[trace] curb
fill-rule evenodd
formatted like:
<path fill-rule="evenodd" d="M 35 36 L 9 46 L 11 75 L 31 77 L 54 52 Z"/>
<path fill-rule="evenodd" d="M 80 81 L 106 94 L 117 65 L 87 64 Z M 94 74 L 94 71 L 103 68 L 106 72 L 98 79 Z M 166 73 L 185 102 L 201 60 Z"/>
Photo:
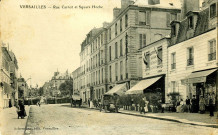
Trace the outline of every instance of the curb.
<path fill-rule="evenodd" d="M 30 105 L 28 113 L 27 117 L 28 115 L 27 119 L 24 132 L 24 135 L 26 135 L 27 126 L 28 124 L 30 114 L 29 116 L 31 108 L 31 107 Z"/>
<path fill-rule="evenodd" d="M 176 119 L 163 118 L 159 117 L 149 116 L 137 114 L 130 113 L 121 111 L 118 112 L 121 114 L 130 115 L 134 116 L 143 117 L 154 119 L 167 121 L 179 123 L 186 124 L 194 125 L 195 126 L 201 126 L 214 128 L 218 128 L 218 125 L 214 124 L 209 124 L 203 123 L 205 124 L 200 124 L 193 122 L 186 122 Z M 84 108 L 92 110 L 100 110 L 96 108 L 91 108 L 85 107 Z"/>
<path fill-rule="evenodd" d="M 203 124 L 203 125 L 192 122 L 183 122 L 179 120 L 166 118 L 157 117 L 142 115 L 138 114 L 134 114 L 120 111 L 118 111 L 122 114 L 129 115 L 143 117 L 155 119 L 168 121 L 180 123 L 184 124 L 188 124 L 197 126 L 201 126 L 214 128 L 218 128 L 218 125 L 214 124 L 209 124 L 211 125 L 205 124 Z"/>

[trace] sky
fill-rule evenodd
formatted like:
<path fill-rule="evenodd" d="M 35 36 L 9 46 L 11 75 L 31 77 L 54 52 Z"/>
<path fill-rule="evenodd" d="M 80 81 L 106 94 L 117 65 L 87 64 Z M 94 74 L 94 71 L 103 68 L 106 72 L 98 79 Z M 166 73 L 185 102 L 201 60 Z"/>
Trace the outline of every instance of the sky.
<path fill-rule="evenodd" d="M 70 73 L 80 66 L 80 59 L 79 55 L 80 51 L 80 45 L 85 38 L 86 34 L 94 27 L 101 27 L 104 21 L 111 22 L 114 14 L 112 12 L 114 7 L 120 7 L 120 2 L 117 0 L 2 0 L 0 7 L 1 35 L 1 41 L 9 45 L 9 50 L 13 51 L 17 57 L 19 69 L 19 76 L 22 75 L 26 79 L 31 77 L 31 81 L 27 82 L 33 86 L 37 85 L 42 86 L 44 82 L 50 80 L 55 71 L 65 72 L 67 68 Z M 61 9 L 62 5 L 69 6 L 90 6 L 94 5 L 99 6 L 103 6 L 103 8 L 95 9 L 82 9 L 78 7 L 77 9 Z M 20 8 L 20 5 L 45 5 L 52 8 L 40 9 L 24 9 Z M 53 9 L 54 4 L 56 7 L 60 6 L 60 9 Z"/>
<path fill-rule="evenodd" d="M 8 45 L 10 50 L 14 52 L 18 61 L 19 71 L 19 77 L 21 75 L 26 79 L 31 77 L 31 79 L 28 83 L 34 87 L 37 83 L 41 87 L 45 81 L 49 81 L 53 75 L 55 71 L 64 72 L 67 70 L 71 73 L 80 66 L 80 59 L 79 54 L 81 49 L 80 45 L 85 38 L 87 33 L 93 28 L 101 27 L 103 22 L 111 22 L 113 18 L 113 8 L 120 7 L 120 0 L 1 0 L 0 7 L 0 40 Z M 20 8 L 21 5 L 34 5 L 36 6 L 45 5 L 47 9 Z M 92 7 L 92 5 L 101 6 L 103 8 L 79 8 L 88 6 Z M 68 9 L 62 9 L 63 5 L 73 7 Z M 177 0 L 161 0 L 162 2 L 169 1 L 173 2 Z"/>

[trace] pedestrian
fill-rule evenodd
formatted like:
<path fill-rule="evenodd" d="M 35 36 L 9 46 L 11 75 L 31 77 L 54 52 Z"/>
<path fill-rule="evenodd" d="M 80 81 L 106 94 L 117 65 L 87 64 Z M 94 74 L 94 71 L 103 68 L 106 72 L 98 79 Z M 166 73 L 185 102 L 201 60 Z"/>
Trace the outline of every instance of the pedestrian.
<path fill-rule="evenodd" d="M 214 109 L 213 100 L 211 97 L 209 100 L 209 106 L 210 116 L 214 116 L 214 111 L 213 113 Z"/>
<path fill-rule="evenodd" d="M 90 100 L 90 105 L 89 106 L 90 108 L 94 108 L 94 105 L 92 100 Z"/>
<path fill-rule="evenodd" d="M 192 113 L 197 113 L 198 112 L 198 108 L 197 103 L 198 105 L 197 100 L 195 97 L 195 95 L 193 95 L 193 99 L 191 101 L 191 107 Z"/>
<path fill-rule="evenodd" d="M 205 100 L 203 97 L 204 96 L 201 96 L 199 102 L 199 109 L 201 114 L 203 114 L 205 111 L 205 103 L 206 105 Z"/>
<path fill-rule="evenodd" d="M 146 97 L 144 97 L 144 101 L 145 105 L 144 110 L 146 114 L 148 111 L 148 107 L 149 101 L 147 101 Z"/>
<path fill-rule="evenodd" d="M 144 111 L 145 104 L 144 99 L 143 101 L 143 97 L 140 101 L 139 106 L 140 104 L 140 114 L 142 114 L 142 111 L 145 115 L 145 109 Z"/>
<path fill-rule="evenodd" d="M 13 107 L 12 106 L 11 99 L 9 99 L 9 108 Z"/>
<path fill-rule="evenodd" d="M 20 100 L 19 107 L 19 111 L 20 109 L 18 116 L 18 120 L 19 118 L 19 116 L 23 119 L 26 115 L 25 107 L 23 101 Z"/>
<path fill-rule="evenodd" d="M 179 102 L 179 100 L 177 101 L 176 112 L 178 113 L 182 112 L 182 100 L 183 102 L 182 98 Z"/>
<path fill-rule="evenodd" d="M 88 100 L 88 105 L 90 108 L 90 97 Z"/>
<path fill-rule="evenodd" d="M 190 112 L 191 112 L 190 104 L 190 100 L 188 96 L 187 95 L 186 101 L 186 105 L 189 113 Z"/>

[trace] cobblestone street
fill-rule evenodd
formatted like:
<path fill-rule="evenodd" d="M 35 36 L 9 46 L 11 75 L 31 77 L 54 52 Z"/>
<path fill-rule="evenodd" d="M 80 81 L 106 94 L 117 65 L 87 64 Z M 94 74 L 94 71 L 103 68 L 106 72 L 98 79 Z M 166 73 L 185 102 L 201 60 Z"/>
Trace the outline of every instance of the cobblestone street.
<path fill-rule="evenodd" d="M 158 120 L 147 118 L 133 116 L 116 113 L 107 113 L 96 111 L 98 110 L 83 108 L 72 108 L 67 104 L 57 105 L 43 105 L 40 107 L 36 106 L 32 106 L 30 110 L 30 116 L 28 120 L 27 127 L 25 133 L 26 135 L 33 134 L 41 134 L 45 135 L 45 134 L 49 135 L 54 134 L 66 134 L 81 135 L 85 134 L 102 135 L 119 135 L 123 134 L 128 135 L 173 135 L 201 135 L 216 134 L 215 128 L 204 127 L 198 126 L 193 126 L 188 124 L 184 124 L 173 122 Z"/>

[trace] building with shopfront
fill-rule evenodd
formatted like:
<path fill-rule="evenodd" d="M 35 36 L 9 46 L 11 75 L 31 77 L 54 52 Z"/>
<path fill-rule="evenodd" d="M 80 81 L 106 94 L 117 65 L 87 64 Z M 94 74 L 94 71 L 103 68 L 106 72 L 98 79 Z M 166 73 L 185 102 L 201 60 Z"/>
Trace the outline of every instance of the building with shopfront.
<path fill-rule="evenodd" d="M 148 70 L 148 68 L 146 69 L 143 63 L 142 56 L 144 59 L 144 52 L 147 53 L 146 49 L 149 48 L 148 51 L 151 51 L 153 53 L 151 57 L 155 57 L 152 62 L 156 62 L 151 64 L 151 66 L 157 65 L 156 59 L 157 59 L 156 54 L 153 47 L 150 48 L 150 44 L 156 41 L 161 39 L 170 34 L 171 31 L 170 22 L 174 20 L 179 20 L 180 16 L 180 9 L 174 6 L 169 4 L 164 6 L 161 5 L 160 1 L 155 1 L 155 3 L 148 1 L 136 1 L 135 3 L 131 1 L 127 1 L 121 0 L 121 8 L 115 8 L 113 12 L 114 12 L 114 19 L 108 27 L 108 43 L 107 47 L 108 53 L 107 57 L 108 65 L 108 89 L 111 89 L 117 85 L 121 85 L 126 82 L 126 89 L 130 89 L 135 85 L 143 78 L 151 77 L 158 73 L 152 74 L 155 72 L 151 70 L 162 70 L 161 65 L 157 68 Z M 154 44 L 155 48 L 161 50 L 159 47 Z M 163 74 L 166 72 L 164 71 L 157 74 Z M 166 48 L 166 43 L 162 46 Z M 143 55 L 141 54 L 143 49 Z"/>
<path fill-rule="evenodd" d="M 13 90 L 11 86 L 10 69 L 10 65 L 12 61 L 12 59 L 6 46 L 5 48 L 3 44 L 0 50 L 0 109 L 4 108 L 9 107 L 9 101 L 11 105 L 11 99 Z"/>
<path fill-rule="evenodd" d="M 10 57 L 11 55 L 12 60 L 10 64 L 10 74 L 11 82 L 11 86 L 13 90 L 11 94 L 11 100 L 12 106 L 13 106 L 16 99 L 18 99 L 18 79 L 17 81 L 18 77 L 18 64 L 15 54 L 11 51 L 9 51 Z"/>
<path fill-rule="evenodd" d="M 217 73 L 218 64 L 217 57 L 217 1 L 215 0 L 209 1 L 205 0 L 203 5 L 202 10 L 192 11 L 187 11 L 182 21 L 173 21 L 171 24 L 172 29 L 171 36 L 171 41 L 170 45 L 168 49 L 168 83 L 166 91 L 167 93 L 174 92 L 178 92 L 180 95 L 180 99 L 185 100 L 187 97 L 192 99 L 194 94 L 199 102 L 200 95 L 205 99 L 207 106 L 209 103 L 209 99 L 213 99 L 213 104 L 217 106 L 218 101 L 217 90 L 218 92 L 217 86 L 218 82 Z M 198 0 L 195 1 L 199 2 Z"/>
<path fill-rule="evenodd" d="M 156 96 L 162 100 L 162 102 L 165 102 L 166 92 L 165 94 L 165 89 L 167 89 L 167 78 L 168 58 L 168 53 L 167 51 L 170 40 L 169 36 L 168 36 L 147 45 L 141 49 L 142 55 L 141 53 L 142 61 L 142 75 L 143 79 L 140 81 L 129 90 L 125 93 L 130 94 L 146 94 L 150 100 L 151 97 L 155 95 Z"/>

